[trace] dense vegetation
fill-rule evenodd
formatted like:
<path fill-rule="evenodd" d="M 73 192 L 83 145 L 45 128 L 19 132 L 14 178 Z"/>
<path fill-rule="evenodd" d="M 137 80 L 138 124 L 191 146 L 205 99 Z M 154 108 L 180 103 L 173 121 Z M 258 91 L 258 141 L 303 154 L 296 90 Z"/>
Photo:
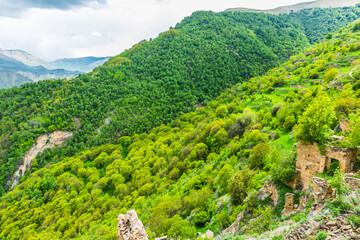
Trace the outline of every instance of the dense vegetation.
<path fill-rule="evenodd" d="M 360 22 L 340 30 L 324 42 L 308 49 L 303 53 L 290 58 L 285 64 L 247 82 L 237 84 L 204 107 L 183 115 L 166 125 L 162 125 L 144 133 L 120 137 L 115 142 L 86 150 L 71 157 L 61 158 L 59 162 L 40 169 L 37 163 L 33 165 L 33 173 L 11 192 L 0 199 L 0 239 L 66 239 L 74 237 L 81 239 L 114 239 L 116 234 L 116 215 L 134 207 L 146 226 L 151 237 L 166 235 L 173 238 L 194 238 L 196 231 L 210 229 L 217 233 L 231 224 L 239 213 L 245 210 L 247 216 L 244 223 L 247 227 L 242 234 L 257 234 L 273 228 L 283 206 L 284 191 L 292 191 L 283 186 L 295 178 L 295 151 L 294 144 L 298 138 L 317 142 L 322 145 L 329 144 L 330 136 L 336 134 L 345 136 L 345 140 L 334 143 L 340 146 L 358 147 L 360 140 L 359 108 L 360 86 L 360 62 L 358 58 L 360 51 Z M 269 178 L 277 183 L 282 195 L 280 203 L 272 209 L 267 198 L 263 201 L 256 199 L 257 191 Z M 333 130 L 341 117 L 349 119 L 353 130 L 344 133 Z M 164 35 L 180 35 L 181 31 L 172 30 Z M 331 208 L 341 212 L 343 205 L 339 204 Z M 124 55 L 109 61 L 125 61 Z M 81 85 L 81 80 L 89 76 L 83 76 L 73 81 Z M 293 218 L 299 222 L 300 215 Z M 30 84 L 23 89 L 30 89 Z M 94 87 L 93 92 L 100 90 Z M 69 88 L 73 86 L 65 82 Z"/>
<path fill-rule="evenodd" d="M 334 28 L 333 23 L 340 25 L 353 20 L 360 12 L 357 7 L 332 10 L 316 10 L 316 23 L 302 16 L 310 13 L 301 13 L 295 17 L 291 15 L 282 15 L 278 16 L 249 13 L 225 13 L 197 12 L 186 18 L 173 29 L 163 33 L 153 40 L 143 41 L 121 54 L 112 58 L 102 66 L 89 73 L 70 80 L 54 80 L 44 81 L 33 84 L 26 84 L 20 87 L 0 91 L 0 169 L 0 196 L 9 187 L 6 183 L 26 152 L 40 134 L 51 132 L 57 129 L 62 130 L 75 131 L 74 121 L 81 122 L 80 126 L 64 148 L 46 151 L 36 160 L 41 167 L 48 163 L 57 161 L 65 156 L 71 156 L 89 147 L 113 142 L 119 137 L 148 131 L 154 127 L 169 122 L 184 113 L 206 104 L 234 84 L 261 74 L 285 61 L 288 57 L 309 46 L 309 40 L 314 41 L 321 38 Z"/>

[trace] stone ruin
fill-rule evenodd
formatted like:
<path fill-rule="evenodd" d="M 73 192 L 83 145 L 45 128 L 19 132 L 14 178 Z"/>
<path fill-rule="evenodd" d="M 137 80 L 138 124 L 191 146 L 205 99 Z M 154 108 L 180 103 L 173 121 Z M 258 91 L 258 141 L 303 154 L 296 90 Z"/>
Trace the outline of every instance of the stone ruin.
<path fill-rule="evenodd" d="M 298 151 L 296 165 L 296 170 L 298 173 L 298 177 L 296 181 L 293 186 L 293 188 L 297 187 L 306 189 L 314 176 L 325 171 L 330 169 L 330 164 L 338 160 L 340 169 L 345 173 L 351 173 L 357 160 L 358 152 L 357 150 L 348 148 L 342 148 L 330 146 L 331 147 L 325 147 L 324 154 L 321 153 L 316 143 L 308 144 L 303 143 L 300 139 L 298 146 Z"/>
<path fill-rule="evenodd" d="M 117 239 L 120 240 L 148 240 L 148 236 L 143 225 L 143 224 L 139 219 L 135 210 L 131 210 L 127 211 L 126 215 L 120 214 L 118 217 L 118 226 Z"/>
<path fill-rule="evenodd" d="M 325 203 L 326 200 L 333 200 L 335 196 L 335 190 L 330 186 L 328 182 L 323 179 L 318 177 L 314 177 L 312 181 L 313 183 L 313 196 L 307 195 L 305 194 L 301 196 L 300 195 L 299 204 L 295 204 L 295 195 L 291 193 L 286 193 L 285 198 L 285 204 L 284 209 L 282 212 L 283 217 L 289 216 L 299 211 L 305 211 L 307 203 L 312 199 L 314 199 L 314 203 L 311 210 L 314 211 L 320 210 Z"/>

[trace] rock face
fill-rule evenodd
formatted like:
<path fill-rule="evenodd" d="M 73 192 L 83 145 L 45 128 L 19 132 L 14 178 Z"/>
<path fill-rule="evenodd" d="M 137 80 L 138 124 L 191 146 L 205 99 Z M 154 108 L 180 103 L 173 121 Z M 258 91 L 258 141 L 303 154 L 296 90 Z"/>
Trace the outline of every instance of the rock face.
<path fill-rule="evenodd" d="M 274 204 L 275 205 L 277 205 L 279 201 L 279 194 L 275 184 L 273 182 L 269 181 L 263 186 L 263 188 L 259 190 L 258 194 L 258 198 L 263 200 L 268 197 L 270 197 Z"/>
<path fill-rule="evenodd" d="M 120 214 L 118 217 L 118 226 L 117 239 L 120 240 L 148 240 L 148 237 L 144 227 L 142 223 L 139 219 L 135 211 L 136 210 L 130 210 L 128 211 L 127 211 L 126 215 Z"/>
<path fill-rule="evenodd" d="M 335 161 L 339 162 L 340 169 L 342 169 L 344 173 L 348 173 L 353 171 L 354 165 L 357 159 L 358 152 L 353 149 L 333 147 L 326 147 L 324 155 L 319 151 L 317 143 L 310 144 L 306 144 L 299 140 L 298 151 L 296 165 L 296 169 L 299 174 L 297 180 L 297 186 L 301 186 L 307 188 L 312 179 L 316 174 L 321 173 L 330 168 L 331 163 Z"/>
<path fill-rule="evenodd" d="M 73 132 L 54 131 L 53 133 L 49 134 L 42 135 L 38 138 L 36 142 L 29 150 L 25 155 L 23 164 L 19 166 L 17 171 L 14 173 L 12 181 L 12 185 L 11 190 L 15 189 L 13 188 L 18 184 L 20 177 L 24 174 L 26 170 L 31 168 L 32 160 L 38 155 L 36 154 L 42 153 L 45 149 L 49 148 L 53 148 L 57 146 L 61 146 L 67 139 L 73 136 Z"/>

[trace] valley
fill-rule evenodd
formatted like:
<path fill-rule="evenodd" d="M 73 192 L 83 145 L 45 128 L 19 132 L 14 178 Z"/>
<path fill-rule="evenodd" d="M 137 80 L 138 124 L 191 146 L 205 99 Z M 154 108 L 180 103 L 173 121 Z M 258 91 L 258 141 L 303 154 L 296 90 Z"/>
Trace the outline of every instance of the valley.
<path fill-rule="evenodd" d="M 26 83 L 19 86 L 0 90 L 0 239 L 128 239 L 133 240 L 217 239 L 221 240 L 258 239 L 288 240 L 297 239 L 359 239 L 360 232 L 360 77 L 360 7 L 353 1 L 316 1 L 292 7 L 294 12 L 284 7 L 279 15 L 237 10 L 223 12 L 197 11 L 155 38 L 141 41 L 118 55 L 107 58 L 64 59 L 47 63 L 21 52 L 6 52 L 1 55 L 0 66 L 10 69 L 15 65 L 26 69 L 63 68 L 67 71 L 87 71 L 71 78 L 51 79 L 28 83 L 25 78 L 16 81 Z"/>

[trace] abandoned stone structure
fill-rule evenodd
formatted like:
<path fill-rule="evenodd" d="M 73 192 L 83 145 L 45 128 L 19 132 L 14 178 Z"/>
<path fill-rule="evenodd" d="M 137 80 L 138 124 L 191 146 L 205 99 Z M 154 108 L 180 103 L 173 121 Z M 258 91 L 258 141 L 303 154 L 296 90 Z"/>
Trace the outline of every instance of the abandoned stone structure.
<path fill-rule="evenodd" d="M 311 196 L 305 194 L 301 196 L 300 195 L 299 204 L 295 204 L 295 195 L 291 193 L 286 193 L 285 198 L 285 204 L 284 209 L 282 212 L 283 217 L 289 216 L 299 211 L 304 211 L 306 208 L 306 204 L 312 199 L 314 199 L 314 203 L 312 207 L 312 211 L 316 211 L 322 208 L 326 200 L 332 200 L 335 196 L 335 190 L 330 186 L 328 182 L 321 178 L 317 177 L 313 177 L 312 181 L 313 183 L 313 195 Z"/>
<path fill-rule="evenodd" d="M 298 211 L 304 211 L 306 208 L 306 203 L 310 200 L 310 196 L 306 195 L 302 195 L 299 200 L 299 204 L 295 204 L 295 195 L 291 193 L 286 193 L 285 196 L 285 204 L 284 209 L 281 214 L 282 214 L 283 217 L 289 216 L 297 212 Z"/>
<path fill-rule="evenodd" d="M 293 185 L 299 187 L 307 188 L 311 180 L 316 174 L 321 173 L 329 169 L 332 162 L 338 161 L 340 169 L 345 173 L 349 173 L 353 171 L 354 165 L 357 159 L 358 152 L 354 149 L 334 147 L 325 147 L 325 152 L 323 155 L 320 151 L 316 143 L 305 143 L 300 140 L 298 146 L 298 151 L 296 165 L 296 169 L 299 175 L 298 174 L 297 182 Z"/>

